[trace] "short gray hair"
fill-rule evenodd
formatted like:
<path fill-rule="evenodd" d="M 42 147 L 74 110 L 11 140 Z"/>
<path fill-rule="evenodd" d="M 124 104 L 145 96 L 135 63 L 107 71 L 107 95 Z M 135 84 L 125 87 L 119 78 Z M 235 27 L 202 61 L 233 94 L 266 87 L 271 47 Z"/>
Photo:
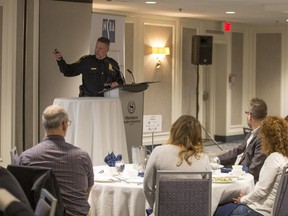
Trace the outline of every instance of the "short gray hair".
<path fill-rule="evenodd" d="M 44 111 L 42 115 L 42 123 L 45 129 L 45 130 L 54 129 L 58 128 L 61 124 L 62 122 L 67 121 L 69 120 L 67 112 L 60 106 L 58 105 L 50 105 L 52 106 L 48 106 Z"/>

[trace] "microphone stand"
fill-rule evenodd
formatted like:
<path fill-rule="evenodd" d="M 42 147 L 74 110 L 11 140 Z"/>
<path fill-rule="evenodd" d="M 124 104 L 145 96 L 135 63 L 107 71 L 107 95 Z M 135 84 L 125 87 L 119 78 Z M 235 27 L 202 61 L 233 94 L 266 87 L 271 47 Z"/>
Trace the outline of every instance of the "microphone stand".
<path fill-rule="evenodd" d="M 197 82 L 196 85 L 196 118 L 198 121 L 199 107 L 199 64 L 197 64 L 196 71 L 197 78 L 196 81 Z M 223 150 L 208 132 L 200 122 L 200 124 L 201 126 L 204 131 L 210 138 L 217 147 L 222 151 L 223 151 Z"/>
<path fill-rule="evenodd" d="M 123 85 L 126 85 L 126 81 L 124 76 L 122 72 L 114 65 L 108 61 L 107 60 L 105 61 L 109 64 L 111 64 L 113 71 L 114 69 L 117 73 L 118 71 L 120 75 L 123 80 Z"/>
<path fill-rule="evenodd" d="M 132 84 L 135 84 L 135 79 L 132 71 L 128 69 L 127 68 L 127 72 L 129 72 L 131 74 L 132 78 Z"/>

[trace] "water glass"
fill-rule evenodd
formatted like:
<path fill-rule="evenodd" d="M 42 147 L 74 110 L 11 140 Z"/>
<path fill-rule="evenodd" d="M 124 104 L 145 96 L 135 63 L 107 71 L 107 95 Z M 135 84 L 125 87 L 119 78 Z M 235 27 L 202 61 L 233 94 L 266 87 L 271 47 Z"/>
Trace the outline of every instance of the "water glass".
<path fill-rule="evenodd" d="M 121 172 L 122 174 L 125 168 L 125 163 L 122 161 L 116 161 L 115 165 L 116 171 L 120 174 Z"/>

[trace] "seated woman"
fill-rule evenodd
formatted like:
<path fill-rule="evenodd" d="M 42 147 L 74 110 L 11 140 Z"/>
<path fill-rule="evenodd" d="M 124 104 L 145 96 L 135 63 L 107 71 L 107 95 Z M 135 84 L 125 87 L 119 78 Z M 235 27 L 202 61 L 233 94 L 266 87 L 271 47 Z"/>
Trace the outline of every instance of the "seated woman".
<path fill-rule="evenodd" d="M 252 191 L 246 195 L 240 194 L 240 196 L 233 199 L 233 202 L 218 206 L 214 216 L 226 216 L 243 215 L 247 216 L 270 215 L 272 214 L 272 209 L 284 166 L 288 163 L 288 122 L 279 117 L 274 116 L 270 116 L 263 120 L 260 132 L 262 139 L 262 151 L 266 153 L 268 156 L 264 163 L 259 175 L 259 180 Z"/>
<path fill-rule="evenodd" d="M 145 172 L 144 179 L 144 191 L 147 201 L 152 209 L 154 205 L 155 199 L 156 186 L 155 188 L 157 170 L 178 170 L 187 171 L 202 172 L 211 171 L 211 167 L 208 155 L 203 153 L 203 145 L 202 138 L 201 125 L 198 120 L 191 116 L 187 115 L 183 115 L 177 119 L 175 123 L 172 124 L 170 131 L 170 135 L 169 139 L 167 143 L 161 146 L 156 147 L 151 154 L 148 161 Z"/>

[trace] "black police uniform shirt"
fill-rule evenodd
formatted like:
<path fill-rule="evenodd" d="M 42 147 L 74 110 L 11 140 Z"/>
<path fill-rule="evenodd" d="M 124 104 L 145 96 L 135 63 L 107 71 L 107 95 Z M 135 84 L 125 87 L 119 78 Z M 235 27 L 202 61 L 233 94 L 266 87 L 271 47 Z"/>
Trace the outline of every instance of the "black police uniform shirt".
<path fill-rule="evenodd" d="M 82 57 L 76 62 L 71 64 L 67 64 L 64 59 L 57 61 L 60 70 L 66 77 L 70 77 L 77 76 L 82 74 L 82 85 L 79 87 L 80 91 L 79 96 L 103 96 L 104 94 L 100 92 L 111 87 L 111 82 L 118 82 L 121 86 L 123 83 L 123 79 L 120 73 L 119 66 L 117 62 L 113 58 L 107 57 L 103 59 L 98 59 L 93 55 L 87 55 Z"/>

